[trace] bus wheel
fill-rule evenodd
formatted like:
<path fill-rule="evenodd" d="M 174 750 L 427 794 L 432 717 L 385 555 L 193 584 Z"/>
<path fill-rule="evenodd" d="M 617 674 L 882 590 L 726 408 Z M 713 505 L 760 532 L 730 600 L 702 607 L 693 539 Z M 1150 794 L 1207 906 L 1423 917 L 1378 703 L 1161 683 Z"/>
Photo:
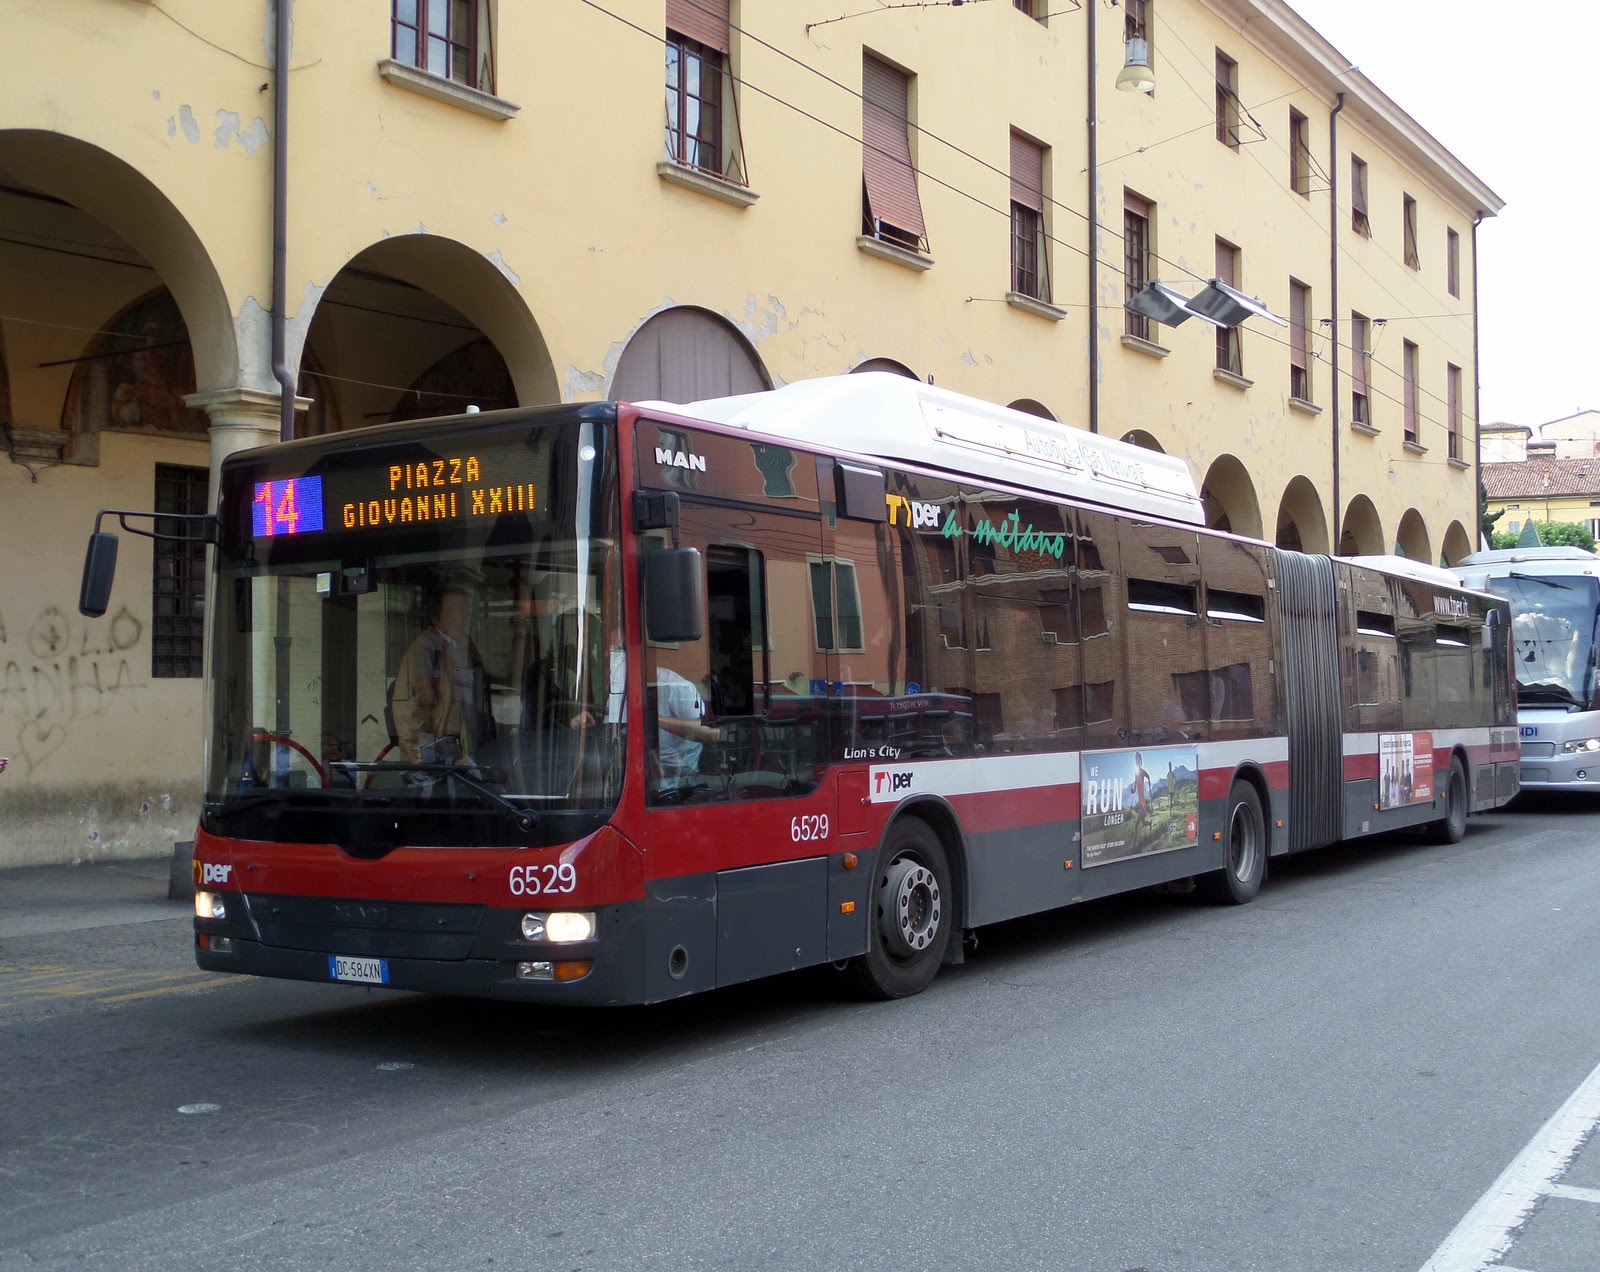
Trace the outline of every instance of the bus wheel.
<path fill-rule="evenodd" d="M 1452 756 L 1446 791 L 1446 814 L 1444 818 L 1430 824 L 1427 828 L 1430 837 L 1434 842 L 1451 844 L 1458 843 L 1464 838 L 1468 813 L 1468 797 L 1466 773 L 1459 756 Z"/>
<path fill-rule="evenodd" d="M 1265 872 L 1267 847 L 1264 823 L 1259 797 L 1254 787 L 1246 781 L 1235 781 L 1230 792 L 1226 817 L 1226 862 L 1222 869 L 1200 877 L 1197 882 L 1201 893 L 1206 899 L 1219 904 L 1245 904 L 1258 894 Z"/>
<path fill-rule="evenodd" d="M 918 993 L 930 983 L 943 960 L 953 922 L 950 874 L 942 844 L 925 822 L 911 815 L 899 819 L 889 832 L 882 849 L 871 899 L 867 953 L 850 960 L 849 973 L 856 989 L 868 997 L 894 999 Z"/>

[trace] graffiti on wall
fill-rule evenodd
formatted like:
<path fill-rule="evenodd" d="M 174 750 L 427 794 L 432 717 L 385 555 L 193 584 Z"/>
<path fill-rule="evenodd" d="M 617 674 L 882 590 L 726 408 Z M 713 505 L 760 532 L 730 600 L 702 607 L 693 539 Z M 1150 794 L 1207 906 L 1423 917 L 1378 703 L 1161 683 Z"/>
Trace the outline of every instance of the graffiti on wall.
<path fill-rule="evenodd" d="M 9 753 L 27 777 L 39 771 L 77 733 L 95 730 L 98 721 L 116 710 L 138 710 L 139 696 L 149 688 L 148 676 L 136 674 L 135 668 L 148 668 L 148 657 L 136 654 L 144 639 L 144 623 L 125 606 L 107 619 L 87 620 L 53 606 L 42 609 L 21 625 L 9 614 L 0 610 L 0 754 Z"/>

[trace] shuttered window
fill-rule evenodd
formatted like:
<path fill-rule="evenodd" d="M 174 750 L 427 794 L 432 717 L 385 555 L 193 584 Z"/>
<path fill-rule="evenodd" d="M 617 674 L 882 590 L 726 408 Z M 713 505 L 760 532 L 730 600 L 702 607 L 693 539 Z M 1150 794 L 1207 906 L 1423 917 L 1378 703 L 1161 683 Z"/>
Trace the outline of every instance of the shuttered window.
<path fill-rule="evenodd" d="M 1290 396 L 1306 402 L 1311 402 L 1308 349 L 1308 315 L 1310 307 L 1310 288 L 1304 284 L 1290 279 Z"/>
<path fill-rule="evenodd" d="M 1010 189 L 1012 232 L 1012 291 L 1046 302 L 1050 299 L 1045 229 L 1044 170 L 1044 146 L 1014 130 L 1010 136 Z"/>
<path fill-rule="evenodd" d="M 1460 446 L 1461 385 L 1461 368 L 1453 364 L 1447 364 L 1448 458 L 1458 460 L 1463 458 Z"/>
<path fill-rule="evenodd" d="M 866 232 L 871 236 L 921 251 L 927 250 L 926 233 L 910 149 L 909 116 L 910 76 L 870 55 L 863 56 L 863 162 Z"/>
<path fill-rule="evenodd" d="M 1351 195 L 1352 229 L 1359 234 L 1370 237 L 1371 231 L 1368 209 L 1367 164 L 1357 156 L 1351 155 Z"/>
<path fill-rule="evenodd" d="M 1237 327 L 1216 329 L 1216 368 L 1243 376 L 1241 330 Z M 1215 266 L 1217 279 L 1224 284 L 1234 288 L 1240 286 L 1239 248 L 1220 237 L 1215 240 Z"/>
<path fill-rule="evenodd" d="M 1309 123 L 1306 116 L 1291 107 L 1289 115 L 1290 151 L 1290 183 L 1295 192 L 1308 197 L 1311 189 L 1311 170 L 1309 135 Z"/>
<path fill-rule="evenodd" d="M 1417 380 L 1418 346 L 1407 340 L 1403 345 L 1404 414 L 1405 412 L 1404 435 L 1405 441 L 1416 444 L 1418 440 L 1418 417 Z"/>
<path fill-rule="evenodd" d="M 1237 63 L 1218 49 L 1216 53 L 1215 75 L 1216 111 L 1216 136 L 1218 141 L 1237 151 L 1240 144 L 1239 136 L 1240 120 L 1238 104 L 1237 78 L 1238 72 Z"/>
<path fill-rule="evenodd" d="M 1460 294 L 1460 237 L 1454 229 L 1447 229 L 1447 287 L 1450 295 L 1459 298 Z"/>
<path fill-rule="evenodd" d="M 1371 328 L 1369 319 L 1354 311 L 1351 318 L 1352 392 L 1352 419 L 1357 423 L 1371 426 L 1371 413 L 1368 380 Z"/>
<path fill-rule="evenodd" d="M 667 5 L 666 58 L 665 148 L 668 161 L 743 184 L 747 182 L 733 87 L 729 73 L 729 25 L 727 0 L 670 0 Z"/>
<path fill-rule="evenodd" d="M 1149 262 L 1152 249 L 1150 218 L 1152 203 L 1125 189 L 1124 232 L 1124 294 L 1125 302 L 1138 293 L 1149 280 Z M 1126 334 L 1143 339 L 1150 339 L 1150 320 L 1145 316 L 1126 309 Z"/>
<path fill-rule="evenodd" d="M 1408 195 L 1403 195 L 1404 259 L 1406 266 L 1415 269 L 1420 269 L 1420 261 L 1417 226 L 1417 204 L 1415 199 Z"/>

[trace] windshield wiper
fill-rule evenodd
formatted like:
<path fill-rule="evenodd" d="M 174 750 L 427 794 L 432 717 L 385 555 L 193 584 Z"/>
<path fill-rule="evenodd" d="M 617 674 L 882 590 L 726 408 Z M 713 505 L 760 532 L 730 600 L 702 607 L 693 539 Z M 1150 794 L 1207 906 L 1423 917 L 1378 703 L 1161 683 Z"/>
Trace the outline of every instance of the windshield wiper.
<path fill-rule="evenodd" d="M 521 831 L 530 832 L 538 824 L 538 814 L 517 804 L 472 772 L 467 766 L 436 763 L 334 761 L 330 767 L 351 775 L 358 773 L 386 772 L 426 774 L 456 780 L 488 802 L 497 806 L 512 816 Z"/>
<path fill-rule="evenodd" d="M 1572 590 L 1571 586 L 1557 581 L 1552 578 L 1528 575 L 1513 571 L 1509 573 L 1508 577 L 1521 582 L 1537 583 L 1550 588 L 1565 590 Z"/>

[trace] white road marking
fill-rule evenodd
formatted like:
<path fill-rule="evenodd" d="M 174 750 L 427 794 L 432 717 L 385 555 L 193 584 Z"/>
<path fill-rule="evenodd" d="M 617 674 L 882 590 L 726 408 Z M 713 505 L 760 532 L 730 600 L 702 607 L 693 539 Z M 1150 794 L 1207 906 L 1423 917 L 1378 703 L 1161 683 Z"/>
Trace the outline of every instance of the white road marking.
<path fill-rule="evenodd" d="M 1460 1222 L 1423 1267 L 1420 1272 L 1484 1272 L 1510 1247 L 1516 1232 L 1542 1197 L 1596 1191 L 1571 1189 L 1555 1183 L 1600 1121 L 1600 1066 L 1596 1067 L 1525 1147 Z M 1600 1194 L 1582 1199 L 1600 1201 Z"/>
<path fill-rule="evenodd" d="M 1600 1189 L 1596 1189 L 1559 1184 L 1555 1184 L 1550 1189 L 1551 1195 L 1567 1199 L 1600 1204 Z"/>

